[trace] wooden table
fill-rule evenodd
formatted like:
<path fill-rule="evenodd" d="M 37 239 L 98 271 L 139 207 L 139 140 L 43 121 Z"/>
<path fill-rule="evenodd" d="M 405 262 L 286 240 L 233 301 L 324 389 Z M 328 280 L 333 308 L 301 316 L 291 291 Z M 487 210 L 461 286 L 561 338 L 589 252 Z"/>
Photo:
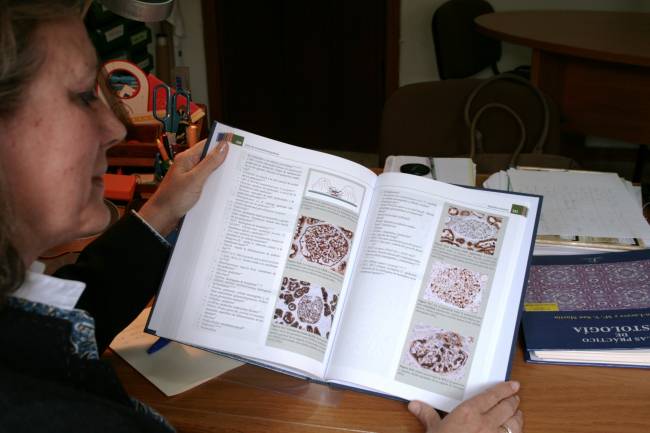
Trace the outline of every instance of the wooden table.
<path fill-rule="evenodd" d="M 408 413 L 405 403 L 346 390 L 333 389 L 249 365 L 242 366 L 185 393 L 169 398 L 165 396 L 127 364 L 109 351 L 105 356 L 114 366 L 129 393 L 154 407 L 169 419 L 180 432 L 329 432 L 422 432 L 422 428 L 414 417 Z M 523 360 L 522 350 L 518 347 L 513 366 L 512 378 L 521 381 L 521 409 L 525 412 L 525 433 L 646 433 L 650 431 L 650 374 L 648 370 L 636 369 L 538 365 L 526 364 Z"/>
<path fill-rule="evenodd" d="M 119 357 L 109 350 L 103 355 L 115 368 L 129 394 L 149 404 L 165 416 L 181 432 L 276 432 L 280 433 L 309 432 L 319 433 L 350 432 L 423 432 L 422 426 L 407 410 L 406 403 L 352 391 L 332 388 L 298 379 L 258 367 L 245 365 L 177 396 L 167 397 Z M 524 362 L 521 341 L 513 361 L 512 378 L 521 382 L 521 408 L 525 414 L 525 433 L 650 433 L 650 370 L 639 369 L 565 366 L 528 364 Z M 488 175 L 477 175 L 477 185 L 481 185 Z"/>
<path fill-rule="evenodd" d="M 556 101 L 563 116 L 565 130 L 587 135 L 606 137 L 641 144 L 650 144 L 650 13 L 582 11 L 520 11 L 487 14 L 476 18 L 479 31 L 495 38 L 532 48 L 531 81 Z"/>

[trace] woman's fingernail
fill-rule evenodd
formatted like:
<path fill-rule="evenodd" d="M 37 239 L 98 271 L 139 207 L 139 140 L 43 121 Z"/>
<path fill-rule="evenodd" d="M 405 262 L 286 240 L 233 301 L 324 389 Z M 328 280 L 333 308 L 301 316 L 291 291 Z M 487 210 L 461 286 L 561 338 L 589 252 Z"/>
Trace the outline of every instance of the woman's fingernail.
<path fill-rule="evenodd" d="M 520 387 L 520 383 L 516 381 L 511 381 L 510 384 L 513 391 L 518 391 Z"/>
<path fill-rule="evenodd" d="M 414 401 L 413 401 L 408 404 L 408 409 L 413 415 L 417 416 L 420 412 L 421 408 L 421 406 L 418 402 Z"/>

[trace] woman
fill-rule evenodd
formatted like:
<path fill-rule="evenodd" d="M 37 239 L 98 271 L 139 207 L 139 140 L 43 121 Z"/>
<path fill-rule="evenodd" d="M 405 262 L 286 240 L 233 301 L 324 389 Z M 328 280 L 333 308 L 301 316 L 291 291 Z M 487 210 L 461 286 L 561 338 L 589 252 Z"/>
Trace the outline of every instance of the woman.
<path fill-rule="evenodd" d="M 62 268 L 52 278 L 27 270 L 43 251 L 69 240 L 101 230 L 110 218 L 103 202 L 102 175 L 106 168 L 106 150 L 124 137 L 125 129 L 95 94 L 96 56 L 79 15 L 81 10 L 78 0 L 0 0 L 0 123 L 3 133 L 0 144 L 0 294 L 10 292 L 0 313 L 0 431 L 97 432 L 166 432 L 174 430 L 148 407 L 129 398 L 113 371 L 98 358 L 114 336 L 140 312 L 158 287 L 169 252 L 164 237 L 197 200 L 206 177 L 222 163 L 228 151 L 224 142 L 199 162 L 200 145 L 177 156 L 174 165 L 155 194 L 137 214 L 126 215 L 83 251 L 77 263 Z M 522 422 L 512 384 L 504 383 L 465 403 L 441 421 L 431 407 L 414 401 L 409 407 L 431 432 L 521 431 Z"/>
<path fill-rule="evenodd" d="M 3 0 L 0 10 L 0 123 L 3 133 L 0 143 L 0 182 L 3 207 L 2 266 L 2 291 L 17 289 L 6 301 L 0 315 L 0 431 L 113 431 L 172 431 L 162 418 L 143 405 L 129 399 L 112 369 L 98 358 L 114 336 L 142 310 L 158 286 L 170 250 L 163 238 L 197 199 L 207 176 L 223 162 L 227 152 L 223 143 L 199 163 L 200 145 L 179 156 L 158 191 L 138 213 L 125 216 L 82 253 L 77 263 L 57 271 L 58 279 L 26 271 L 41 253 L 54 246 L 103 229 L 110 219 L 104 202 L 102 177 L 107 165 L 106 150 L 124 138 L 125 129 L 94 92 L 98 61 L 80 17 L 79 1 Z"/>

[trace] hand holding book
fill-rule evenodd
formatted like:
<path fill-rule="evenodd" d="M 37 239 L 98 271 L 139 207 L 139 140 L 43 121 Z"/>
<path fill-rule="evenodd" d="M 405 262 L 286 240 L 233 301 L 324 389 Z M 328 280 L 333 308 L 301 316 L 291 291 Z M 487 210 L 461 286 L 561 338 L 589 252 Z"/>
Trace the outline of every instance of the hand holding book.
<path fill-rule="evenodd" d="M 519 389 L 519 383 L 513 381 L 501 383 L 474 397 L 463 402 L 442 420 L 438 414 L 433 408 L 419 401 L 414 401 L 409 404 L 408 408 L 425 427 L 427 433 L 475 433 L 489 431 L 504 433 L 522 433 L 523 421 L 523 413 L 518 409 L 519 403 L 519 398 L 516 394 Z"/>
<path fill-rule="evenodd" d="M 223 163 L 227 155 L 228 148 L 225 142 L 217 146 L 201 160 L 203 145 L 197 145 L 177 155 L 174 163 L 152 197 L 139 209 L 139 214 L 154 228 L 163 236 L 167 236 L 199 198 L 205 182 L 209 175 Z"/>

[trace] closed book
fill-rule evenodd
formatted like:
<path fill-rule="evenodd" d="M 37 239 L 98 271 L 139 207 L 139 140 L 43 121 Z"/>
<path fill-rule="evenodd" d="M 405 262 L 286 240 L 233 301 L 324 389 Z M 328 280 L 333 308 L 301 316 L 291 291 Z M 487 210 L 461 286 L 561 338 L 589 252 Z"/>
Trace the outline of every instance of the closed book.
<path fill-rule="evenodd" d="M 530 362 L 616 366 L 623 367 L 650 367 L 650 250 L 571 256 L 535 256 L 531 268 L 524 303 L 523 328 L 526 350 L 526 360 Z"/>

